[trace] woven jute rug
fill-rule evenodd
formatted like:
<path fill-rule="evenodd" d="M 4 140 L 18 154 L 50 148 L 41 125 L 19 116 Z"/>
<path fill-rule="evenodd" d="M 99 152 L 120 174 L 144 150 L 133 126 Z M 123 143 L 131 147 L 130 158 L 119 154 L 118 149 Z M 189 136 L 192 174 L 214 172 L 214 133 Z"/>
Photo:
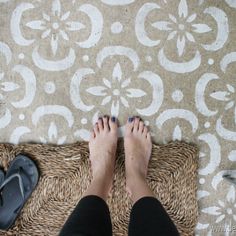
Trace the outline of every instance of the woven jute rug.
<path fill-rule="evenodd" d="M 40 180 L 36 189 L 24 207 L 14 226 L 7 232 L 0 232 L 0 235 L 22 235 L 39 236 L 48 235 L 52 236 L 58 234 L 64 223 L 80 199 L 83 193 L 89 185 L 91 178 L 91 174 L 89 164 L 89 155 L 88 144 L 85 142 L 75 142 L 77 143 L 64 145 L 40 144 L 26 143 L 17 145 L 7 144 L 0 144 L 0 166 L 6 170 L 11 162 L 17 154 L 23 153 L 31 157 L 37 163 L 40 173 Z M 162 203 L 177 227 L 181 235 L 188 236 L 193 235 L 197 221 L 198 213 L 198 209 L 196 196 L 197 184 L 198 149 L 195 145 L 177 141 L 162 145 L 153 144 L 152 157 L 149 165 L 148 182 L 155 195 Z M 125 190 L 124 154 L 123 143 L 119 140 L 118 147 L 113 189 L 108 200 L 113 226 L 113 235 L 118 236 L 122 236 L 127 235 L 127 231 L 130 211 L 132 206 L 129 198 Z"/>

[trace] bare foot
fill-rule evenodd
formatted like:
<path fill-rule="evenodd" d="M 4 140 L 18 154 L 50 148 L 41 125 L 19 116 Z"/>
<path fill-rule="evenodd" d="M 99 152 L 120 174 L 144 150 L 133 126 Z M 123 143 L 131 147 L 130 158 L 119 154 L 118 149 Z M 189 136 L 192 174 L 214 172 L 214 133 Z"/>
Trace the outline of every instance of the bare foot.
<path fill-rule="evenodd" d="M 130 195 L 133 195 L 133 200 L 135 201 L 143 195 L 150 196 L 154 196 L 150 190 L 147 185 L 146 180 L 147 173 L 149 160 L 150 160 L 152 145 L 151 139 L 151 135 L 148 129 L 140 119 L 136 117 L 137 118 L 129 118 L 126 125 L 125 130 L 124 144 L 125 150 L 125 157 L 126 179 L 126 188 Z"/>
<path fill-rule="evenodd" d="M 112 185 L 113 179 L 115 162 L 117 143 L 118 136 L 117 131 L 118 127 L 116 117 L 110 117 L 104 116 L 98 120 L 94 127 L 90 138 L 89 145 L 90 157 L 92 172 L 93 180 L 98 180 L 105 181 L 105 185 L 110 189 Z"/>
<path fill-rule="evenodd" d="M 126 169 L 127 177 L 130 175 L 138 175 L 143 178 L 146 179 L 147 172 L 148 168 L 149 159 L 150 159 L 152 145 L 150 131 L 149 133 L 148 129 L 140 119 L 140 118 L 135 117 L 137 118 L 129 119 L 128 121 L 125 128 L 125 140 L 124 142 L 126 159 L 125 160 Z"/>

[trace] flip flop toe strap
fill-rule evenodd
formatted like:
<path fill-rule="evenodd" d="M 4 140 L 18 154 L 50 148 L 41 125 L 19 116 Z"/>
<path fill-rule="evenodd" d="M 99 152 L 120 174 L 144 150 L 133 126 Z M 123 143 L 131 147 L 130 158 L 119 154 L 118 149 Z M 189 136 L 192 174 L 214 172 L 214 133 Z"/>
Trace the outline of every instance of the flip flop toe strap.
<path fill-rule="evenodd" d="M 25 198 L 24 189 L 22 178 L 20 174 L 20 170 L 17 172 L 19 173 L 15 173 L 10 176 L 6 179 L 4 181 L 1 185 L 0 188 L 0 192 L 2 192 L 2 190 L 5 186 L 5 185 L 9 183 L 12 179 L 17 178 L 19 182 L 19 184 L 21 195 L 24 201 Z"/>

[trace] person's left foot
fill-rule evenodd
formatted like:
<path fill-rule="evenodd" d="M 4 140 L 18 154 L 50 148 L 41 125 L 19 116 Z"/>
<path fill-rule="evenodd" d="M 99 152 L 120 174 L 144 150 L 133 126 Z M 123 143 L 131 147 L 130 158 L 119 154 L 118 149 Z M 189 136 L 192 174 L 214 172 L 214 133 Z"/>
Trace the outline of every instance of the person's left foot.
<path fill-rule="evenodd" d="M 98 119 L 97 123 L 95 124 L 90 138 L 89 145 L 90 157 L 92 172 L 93 179 L 105 180 L 110 189 L 112 185 L 114 172 L 116 152 L 118 136 L 118 130 L 117 119 L 114 117 L 109 117 L 105 116 Z"/>

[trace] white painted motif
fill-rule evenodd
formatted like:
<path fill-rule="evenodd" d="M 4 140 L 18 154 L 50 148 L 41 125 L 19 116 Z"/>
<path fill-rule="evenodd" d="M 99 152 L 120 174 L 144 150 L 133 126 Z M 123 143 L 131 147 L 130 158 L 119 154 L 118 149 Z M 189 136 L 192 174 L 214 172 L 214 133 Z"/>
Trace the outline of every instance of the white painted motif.
<path fill-rule="evenodd" d="M 50 71 L 61 71 L 66 70 L 71 67 L 74 63 L 76 58 L 75 51 L 72 49 L 70 49 L 68 56 L 61 60 L 49 60 L 45 59 L 41 56 L 40 55 L 38 51 L 39 47 L 37 45 L 33 51 L 32 56 L 34 64 L 39 68 L 43 70 Z"/>
<path fill-rule="evenodd" d="M 76 57 L 74 49 L 70 47 L 67 55 L 63 58 L 57 58 L 58 52 L 60 49 L 61 41 L 71 45 L 71 34 L 75 32 L 81 33 L 79 32 L 87 27 L 89 27 L 77 20 L 75 21 L 70 17 L 74 14 L 70 11 L 62 12 L 61 0 L 53 0 L 52 2 L 50 14 L 46 13 L 48 10 L 44 12 L 38 11 L 42 14 L 36 19 L 25 23 L 25 26 L 33 31 L 41 31 L 41 40 L 28 39 L 23 35 L 21 30 L 22 26 L 22 17 L 25 12 L 36 8 L 32 3 L 22 3 L 18 5 L 12 13 L 11 22 L 11 33 L 14 40 L 18 45 L 24 46 L 35 45 L 32 54 L 33 61 L 36 66 L 43 70 L 50 71 L 62 71 L 68 69 L 74 64 Z M 91 26 L 90 29 L 90 34 L 86 40 L 80 42 L 77 38 L 74 44 L 82 48 L 90 48 L 96 46 L 102 35 L 103 27 L 103 17 L 100 11 L 94 6 L 90 4 L 83 4 L 78 8 L 78 12 L 85 14 L 89 17 Z M 49 37 L 52 57 L 49 59 L 41 55 L 41 44 L 44 45 L 43 41 L 48 42 Z M 75 11 L 77 9 L 71 9 Z"/>
<path fill-rule="evenodd" d="M 146 116 L 150 116 L 154 114 L 158 111 L 161 106 L 163 102 L 164 96 L 164 88 L 162 80 L 160 76 L 150 71 L 145 71 L 140 74 L 139 74 L 138 78 L 143 79 L 149 82 L 151 85 L 153 89 L 152 96 L 152 100 L 151 104 L 147 107 L 142 109 L 136 108 L 136 111 L 141 115 Z"/>
<path fill-rule="evenodd" d="M 156 124 L 159 129 L 161 129 L 163 124 L 169 120 L 172 119 L 179 118 L 183 119 L 187 121 L 191 124 L 192 128 L 192 132 L 194 133 L 197 131 L 198 127 L 198 120 L 195 114 L 192 112 L 188 110 L 184 109 L 167 109 L 158 116 L 156 120 Z"/>
<path fill-rule="evenodd" d="M 12 14 L 10 24 L 11 34 L 14 40 L 18 45 L 23 46 L 28 46 L 32 44 L 36 40 L 32 39 L 28 39 L 23 36 L 20 28 L 20 24 L 23 13 L 26 11 L 34 8 L 34 5 L 30 3 L 27 3 L 23 2 L 16 7 Z"/>
<path fill-rule="evenodd" d="M 119 116 L 120 106 L 122 105 L 127 108 L 129 108 L 129 103 L 127 99 L 132 98 L 139 98 L 145 96 L 146 94 L 143 90 L 135 88 L 130 88 L 131 80 L 131 78 L 123 78 L 121 66 L 118 62 L 113 69 L 112 75 L 112 79 L 110 80 L 103 78 L 103 86 L 99 86 L 91 87 L 87 89 L 87 92 L 93 95 L 98 96 L 104 97 L 102 100 L 101 105 L 103 106 L 107 106 L 110 102 L 111 104 L 111 115 L 118 117 Z"/>
<path fill-rule="evenodd" d="M 80 5 L 79 11 L 83 12 L 88 15 L 89 19 L 90 17 L 91 27 L 91 33 L 88 39 L 82 42 L 76 42 L 80 47 L 85 48 L 90 48 L 96 45 L 100 39 L 102 35 L 103 25 L 103 17 L 99 10 L 97 8 L 90 4 L 85 4 L 81 6 Z"/>
<path fill-rule="evenodd" d="M 92 69 L 88 68 L 85 68 L 77 70 L 73 77 L 72 76 L 70 87 L 70 96 L 72 104 L 78 109 L 79 109 L 86 112 L 91 110 L 94 108 L 94 104 L 89 106 L 84 103 L 81 98 L 80 91 L 80 84 L 84 77 L 91 74 L 94 74 L 94 72 Z"/>
<path fill-rule="evenodd" d="M 198 139 L 206 143 L 209 147 L 209 153 L 210 159 L 206 166 L 198 170 L 198 173 L 201 175 L 207 175 L 213 173 L 219 165 L 221 161 L 221 147 L 219 142 L 217 138 L 213 135 L 209 133 L 205 133 L 198 136 Z M 204 152 L 204 159 L 206 158 Z"/>
<path fill-rule="evenodd" d="M 44 105 L 36 108 L 32 115 L 32 123 L 36 126 L 41 118 L 46 116 L 47 115 L 59 115 L 63 117 L 67 122 L 69 128 L 71 128 L 74 123 L 74 117 L 72 113 L 67 107 L 59 105 Z"/>
<path fill-rule="evenodd" d="M 140 60 L 138 55 L 137 52 L 130 48 L 121 46 L 110 46 L 102 49 L 97 55 L 96 61 L 99 68 L 101 68 L 103 62 L 106 58 L 111 57 L 117 55 L 126 57 L 133 63 L 134 71 L 136 71 L 140 63 Z"/>
<path fill-rule="evenodd" d="M 150 47 L 157 46 L 160 42 L 160 40 L 151 40 L 148 36 L 145 27 L 145 23 L 147 15 L 153 10 L 158 9 L 160 9 L 160 7 L 158 4 L 154 3 L 145 3 L 139 10 L 136 17 L 135 22 L 135 30 L 138 41 L 142 44 L 148 47 Z"/>
<path fill-rule="evenodd" d="M 100 0 L 104 3 L 112 6 L 119 6 L 128 5 L 136 1 L 134 0 Z"/>
<path fill-rule="evenodd" d="M 12 132 L 10 136 L 10 143 L 16 144 L 20 143 L 20 138 L 24 135 L 31 132 L 31 131 L 28 127 L 22 126 L 18 126 L 20 127 L 15 128 Z"/>
<path fill-rule="evenodd" d="M 35 97 L 36 91 L 36 78 L 33 71 L 27 67 L 23 65 L 16 65 L 12 70 L 16 73 L 20 74 L 25 83 L 25 96 L 19 101 L 11 102 L 12 105 L 16 108 L 23 108 L 27 107 L 31 105 Z"/>
<path fill-rule="evenodd" d="M 212 29 L 207 23 L 199 23 L 198 15 L 194 12 L 190 14 L 187 0 L 180 0 L 177 11 L 179 15 L 175 16 L 171 13 L 168 16 L 168 20 L 164 19 L 151 23 L 152 26 L 159 31 L 157 35 L 160 35 L 163 31 L 168 33 L 164 46 L 159 50 L 158 57 L 159 62 L 164 69 L 171 72 L 180 73 L 185 73 L 192 72 L 199 68 L 201 64 L 201 57 L 200 50 L 197 49 L 194 57 L 186 62 L 184 58 L 185 55 L 186 45 L 197 45 L 197 34 L 213 34 Z M 210 15 L 217 24 L 217 33 L 214 41 L 209 44 L 202 43 L 201 46 L 208 51 L 216 51 L 222 48 L 228 40 L 229 32 L 228 17 L 224 11 L 216 7 L 210 7 L 203 9 L 203 13 Z M 135 23 L 135 31 L 138 41 L 145 46 L 150 47 L 158 46 L 162 40 L 159 39 L 155 40 L 151 40 L 145 27 L 145 25 L 147 18 L 151 11 L 162 11 L 161 7 L 155 3 L 145 3 L 139 10 L 136 16 Z M 167 43 L 176 39 L 176 48 L 180 61 L 178 60 L 166 57 L 164 48 L 171 44 Z M 169 3 L 165 1 L 166 8 Z M 200 7 L 203 4 L 199 4 Z"/>
<path fill-rule="evenodd" d="M 44 143 L 48 143 L 48 142 L 52 143 L 56 143 L 57 145 L 61 145 L 65 143 L 67 138 L 67 136 L 66 135 L 59 137 L 58 133 L 58 129 L 56 124 L 52 121 L 50 124 L 49 128 L 48 129 L 47 137 L 43 137 L 41 136 L 39 137 L 40 141 L 40 142 Z"/>
<path fill-rule="evenodd" d="M 225 0 L 225 1 L 230 7 L 235 8 L 236 8 L 236 1 L 234 0 Z"/>

